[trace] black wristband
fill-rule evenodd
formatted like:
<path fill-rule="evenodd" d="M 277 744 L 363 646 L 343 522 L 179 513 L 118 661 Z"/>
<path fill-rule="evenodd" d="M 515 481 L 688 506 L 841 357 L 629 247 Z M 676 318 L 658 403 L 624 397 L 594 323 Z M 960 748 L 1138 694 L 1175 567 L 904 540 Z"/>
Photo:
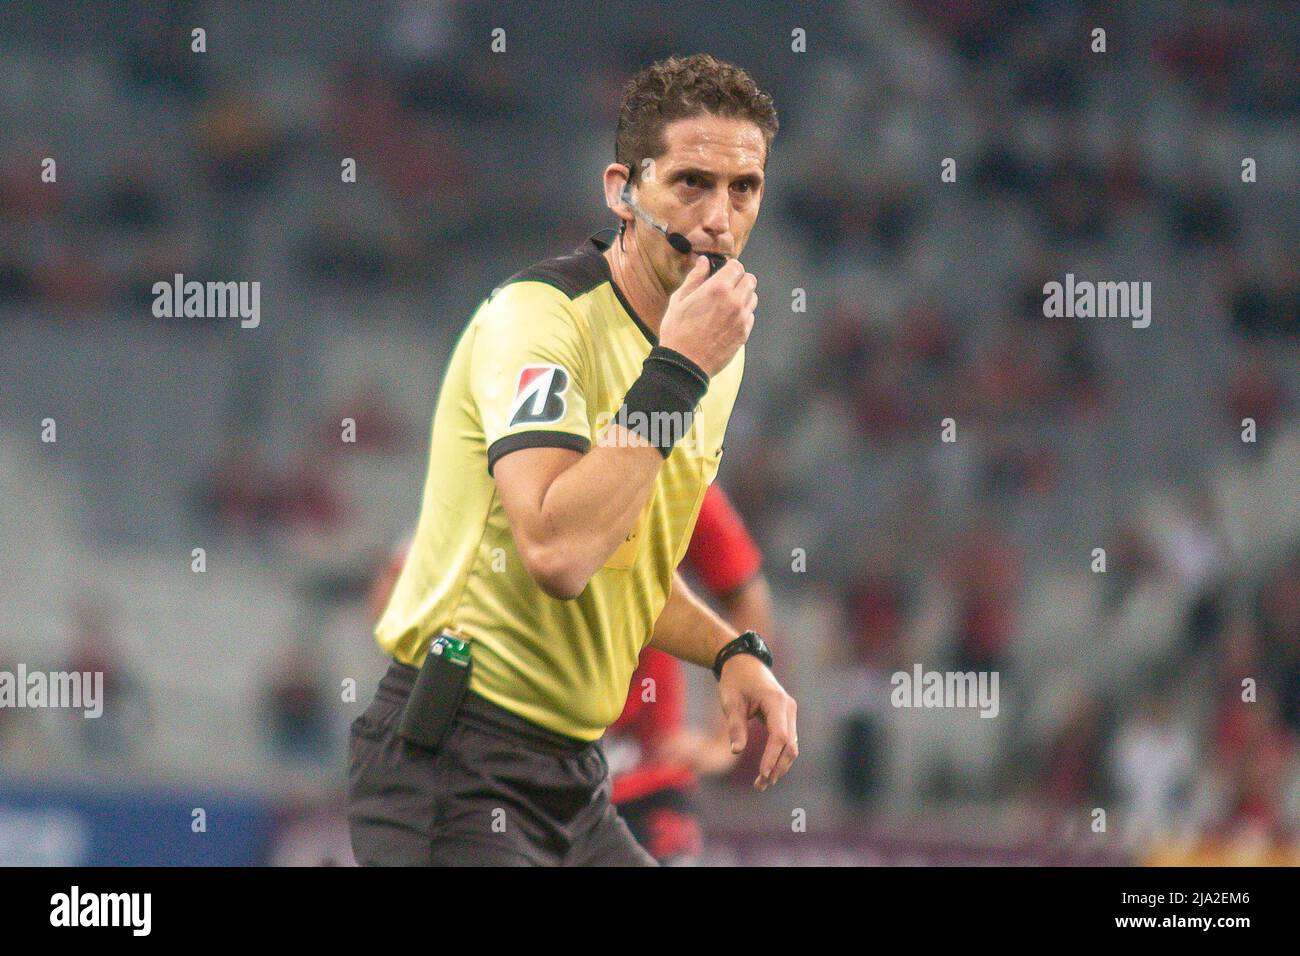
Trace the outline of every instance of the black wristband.
<path fill-rule="evenodd" d="M 748 654 L 756 657 L 770 669 L 773 663 L 773 658 L 769 648 L 759 635 L 751 629 L 744 632 L 719 650 L 712 668 L 716 678 L 720 681 L 723 666 L 730 658 L 739 654 Z"/>
<path fill-rule="evenodd" d="M 666 460 L 674 445 L 690 429 L 694 410 L 706 392 L 709 384 L 709 376 L 692 360 L 672 349 L 656 344 L 644 361 L 641 374 L 625 395 L 623 404 L 614 416 L 613 422 L 641 436 L 658 449 Z"/>

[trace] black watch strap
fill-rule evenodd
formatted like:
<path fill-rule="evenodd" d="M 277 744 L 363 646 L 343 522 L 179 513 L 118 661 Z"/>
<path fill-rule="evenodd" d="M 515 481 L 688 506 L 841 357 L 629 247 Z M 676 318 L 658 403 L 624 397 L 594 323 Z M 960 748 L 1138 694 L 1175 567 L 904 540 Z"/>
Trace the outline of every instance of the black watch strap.
<path fill-rule="evenodd" d="M 756 657 L 764 663 L 767 667 L 771 668 L 773 660 L 772 655 L 766 644 L 756 632 L 751 630 L 743 633 L 720 649 L 715 659 L 713 670 L 716 679 L 720 680 L 723 666 L 730 658 L 739 654 L 749 654 Z"/>

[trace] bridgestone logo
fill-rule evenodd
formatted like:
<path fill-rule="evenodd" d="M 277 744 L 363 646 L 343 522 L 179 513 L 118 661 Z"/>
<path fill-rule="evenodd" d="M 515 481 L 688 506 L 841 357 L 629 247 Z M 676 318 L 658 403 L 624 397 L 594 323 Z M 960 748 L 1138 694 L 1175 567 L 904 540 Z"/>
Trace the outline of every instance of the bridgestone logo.
<path fill-rule="evenodd" d="M 511 408 L 508 427 L 529 423 L 542 423 L 557 422 L 564 417 L 566 406 L 563 396 L 568 387 L 570 378 L 566 370 L 556 365 L 530 365 L 520 370 L 515 397 Z"/>

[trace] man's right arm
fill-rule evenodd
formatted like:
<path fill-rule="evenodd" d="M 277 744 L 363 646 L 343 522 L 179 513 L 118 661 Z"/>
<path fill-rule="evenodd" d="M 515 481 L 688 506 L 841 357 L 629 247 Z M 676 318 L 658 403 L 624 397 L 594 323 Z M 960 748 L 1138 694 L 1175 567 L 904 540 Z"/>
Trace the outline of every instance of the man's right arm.
<path fill-rule="evenodd" d="M 576 598 L 632 531 L 649 498 L 666 456 L 638 432 L 614 421 L 586 454 L 569 447 L 521 447 L 498 457 L 492 471 L 520 555 L 530 575 L 547 594 L 558 599 Z M 624 412 L 659 411 L 656 395 L 666 402 L 679 402 L 702 374 L 704 380 L 725 366 L 748 337 L 756 303 L 755 280 L 734 260 L 710 278 L 706 260 L 702 257 L 670 299 L 660 331 L 660 342 L 624 400 Z"/>
<path fill-rule="evenodd" d="M 571 449 L 552 447 L 524 448 L 500 458 L 494 471 L 499 495 L 511 526 L 517 551 L 530 575 L 549 596 L 564 600 L 575 598 L 628 535 L 646 504 L 664 459 L 660 452 L 637 434 L 621 429 L 624 446 L 597 446 L 584 456 Z"/>

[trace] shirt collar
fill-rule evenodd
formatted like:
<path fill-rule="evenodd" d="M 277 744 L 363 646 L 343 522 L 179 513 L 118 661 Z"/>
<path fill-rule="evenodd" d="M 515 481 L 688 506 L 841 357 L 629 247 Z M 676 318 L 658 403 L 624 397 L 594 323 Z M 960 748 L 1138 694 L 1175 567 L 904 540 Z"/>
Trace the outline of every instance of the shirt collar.
<path fill-rule="evenodd" d="M 604 228 L 590 235 L 587 240 L 577 251 L 582 254 L 592 255 L 597 258 L 604 277 L 608 281 L 619 303 L 649 343 L 653 346 L 658 344 L 657 336 L 644 322 L 632 307 L 615 281 L 613 280 L 608 261 L 603 254 L 618 237 L 618 230 L 611 228 Z"/>

